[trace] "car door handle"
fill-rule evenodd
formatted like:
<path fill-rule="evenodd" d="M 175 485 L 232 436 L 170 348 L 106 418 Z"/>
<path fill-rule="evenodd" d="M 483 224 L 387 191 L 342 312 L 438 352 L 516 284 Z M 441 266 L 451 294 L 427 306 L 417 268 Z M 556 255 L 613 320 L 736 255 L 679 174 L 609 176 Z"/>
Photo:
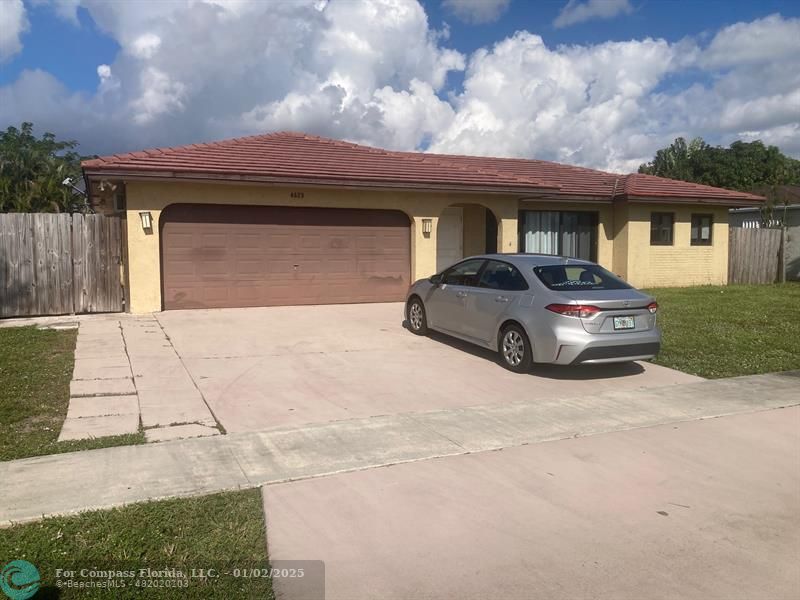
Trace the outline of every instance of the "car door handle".
<path fill-rule="evenodd" d="M 495 298 L 495 302 L 497 302 L 504 303 L 509 302 L 509 298 L 504 296 L 498 296 Z"/>
<path fill-rule="evenodd" d="M 463 298 L 467 296 L 467 292 L 463 291 L 458 291 L 456 294 L 458 297 Z"/>

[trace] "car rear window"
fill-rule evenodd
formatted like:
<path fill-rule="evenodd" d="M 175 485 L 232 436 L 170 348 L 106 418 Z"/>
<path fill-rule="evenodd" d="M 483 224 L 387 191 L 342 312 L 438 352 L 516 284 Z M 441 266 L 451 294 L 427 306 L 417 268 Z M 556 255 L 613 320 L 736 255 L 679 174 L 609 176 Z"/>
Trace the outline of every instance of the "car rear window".
<path fill-rule="evenodd" d="M 550 265 L 536 267 L 532 269 L 539 279 L 551 290 L 570 291 L 593 290 L 607 290 L 630 289 L 630 285 L 598 265 Z"/>

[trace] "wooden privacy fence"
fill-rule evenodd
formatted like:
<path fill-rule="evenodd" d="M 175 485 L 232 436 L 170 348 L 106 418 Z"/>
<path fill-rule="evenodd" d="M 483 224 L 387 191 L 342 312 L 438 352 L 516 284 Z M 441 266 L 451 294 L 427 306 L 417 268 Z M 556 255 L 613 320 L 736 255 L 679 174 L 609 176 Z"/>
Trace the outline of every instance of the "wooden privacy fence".
<path fill-rule="evenodd" d="M 0 318 L 6 317 L 120 311 L 124 309 L 121 270 L 121 224 L 119 218 L 100 215 L 25 213 L 0 214 Z"/>
<path fill-rule="evenodd" d="M 767 284 L 785 280 L 785 276 L 783 260 L 784 234 L 784 229 L 750 228 L 731 227 L 729 242 L 729 284 Z"/>

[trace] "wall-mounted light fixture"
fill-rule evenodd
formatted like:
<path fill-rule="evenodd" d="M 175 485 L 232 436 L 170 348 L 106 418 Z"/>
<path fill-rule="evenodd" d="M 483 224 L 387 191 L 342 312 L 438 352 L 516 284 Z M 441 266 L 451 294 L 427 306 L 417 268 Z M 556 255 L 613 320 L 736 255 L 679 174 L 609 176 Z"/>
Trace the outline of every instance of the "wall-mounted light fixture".
<path fill-rule="evenodd" d="M 432 219 L 428 218 L 422 218 L 422 233 L 426 236 L 430 236 L 432 229 Z"/>
<path fill-rule="evenodd" d="M 146 232 L 152 229 L 152 219 L 150 211 L 143 211 L 139 213 L 141 221 L 142 227 Z"/>

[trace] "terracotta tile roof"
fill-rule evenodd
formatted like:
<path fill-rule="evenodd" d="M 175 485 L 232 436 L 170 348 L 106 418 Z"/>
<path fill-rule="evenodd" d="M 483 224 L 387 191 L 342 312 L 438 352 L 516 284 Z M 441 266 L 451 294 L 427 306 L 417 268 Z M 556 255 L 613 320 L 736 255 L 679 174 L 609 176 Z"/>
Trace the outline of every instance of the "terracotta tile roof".
<path fill-rule="evenodd" d="M 454 165 L 442 160 L 436 155 L 393 152 L 346 142 L 291 132 L 279 132 L 209 143 L 150 150 L 110 156 L 85 161 L 81 164 L 87 174 L 113 172 L 136 174 L 171 174 L 175 176 L 199 175 L 237 177 L 244 180 L 331 183 L 383 187 L 480 190 L 524 192 L 542 189 L 553 191 L 554 187 L 532 177 Z"/>
<path fill-rule="evenodd" d="M 625 176 L 587 168 L 533 159 L 482 157 L 458 155 L 437 155 L 451 164 L 466 168 L 476 168 L 538 179 L 557 187 L 560 194 L 580 196 L 600 197 L 604 199 L 610 199 L 616 188 L 617 197 L 622 194 Z"/>
<path fill-rule="evenodd" d="M 507 192 L 546 197 L 648 200 L 697 201 L 733 205 L 749 205 L 764 201 L 762 197 L 735 191 L 640 174 L 621 175 L 580 167 L 539 160 L 466 156 L 411 152 L 396 152 L 294 132 L 280 132 L 215 142 L 133 152 L 84 161 L 82 165 L 87 175 L 158 177 L 174 177 L 184 179 L 234 179 L 238 180 L 396 188 Z"/>
<path fill-rule="evenodd" d="M 636 173 L 626 176 L 624 190 L 625 196 L 630 199 L 639 199 L 668 197 L 679 199 L 735 200 L 752 203 L 765 201 L 764 197 L 752 194 L 699 184 L 669 179 L 645 174 Z"/>

